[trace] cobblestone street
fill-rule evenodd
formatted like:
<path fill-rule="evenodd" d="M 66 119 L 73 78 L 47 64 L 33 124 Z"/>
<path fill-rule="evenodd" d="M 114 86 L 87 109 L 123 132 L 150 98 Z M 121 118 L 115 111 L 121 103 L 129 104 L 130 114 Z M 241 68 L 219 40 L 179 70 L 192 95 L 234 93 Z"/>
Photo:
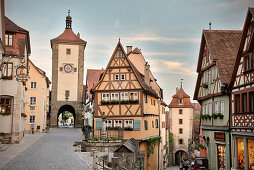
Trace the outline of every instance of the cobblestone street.
<path fill-rule="evenodd" d="M 74 141 L 81 140 L 81 130 L 73 128 L 51 128 L 49 133 L 48 133 L 43 136 L 37 141 L 18 155 L 3 167 L 3 170 L 32 169 L 84 169 L 88 170 L 92 168 L 89 168 L 80 158 L 74 151 L 74 146 L 73 148 Z M 6 150 L 7 154 L 8 154 L 8 149 Z M 1 155 L 0 158 L 1 160 Z"/>

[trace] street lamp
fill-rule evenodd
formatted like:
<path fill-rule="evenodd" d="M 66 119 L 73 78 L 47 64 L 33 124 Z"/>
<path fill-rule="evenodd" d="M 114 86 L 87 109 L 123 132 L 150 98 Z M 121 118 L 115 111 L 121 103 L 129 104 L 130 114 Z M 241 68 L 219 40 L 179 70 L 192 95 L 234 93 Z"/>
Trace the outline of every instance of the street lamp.
<path fill-rule="evenodd" d="M 3 106 L 0 106 L 0 114 L 5 114 L 6 110 Z"/>

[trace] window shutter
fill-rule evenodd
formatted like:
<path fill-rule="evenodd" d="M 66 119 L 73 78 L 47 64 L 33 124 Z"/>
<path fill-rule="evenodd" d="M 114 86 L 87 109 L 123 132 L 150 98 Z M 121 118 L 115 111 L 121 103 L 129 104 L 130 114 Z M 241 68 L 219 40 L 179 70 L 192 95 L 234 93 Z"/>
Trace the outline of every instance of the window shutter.
<path fill-rule="evenodd" d="M 96 130 L 98 130 L 102 129 L 102 120 L 100 119 L 96 119 Z"/>
<path fill-rule="evenodd" d="M 133 130 L 139 131 L 140 129 L 140 120 L 134 120 L 134 126 Z"/>

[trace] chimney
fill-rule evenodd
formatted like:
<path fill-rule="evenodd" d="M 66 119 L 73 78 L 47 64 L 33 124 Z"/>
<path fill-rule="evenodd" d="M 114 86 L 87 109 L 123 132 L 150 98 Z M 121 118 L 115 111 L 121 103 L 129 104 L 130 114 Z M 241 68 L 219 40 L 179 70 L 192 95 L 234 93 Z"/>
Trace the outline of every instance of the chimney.
<path fill-rule="evenodd" d="M 212 24 L 210 19 L 209 26 L 209 30 L 211 30 L 211 26 Z"/>
<path fill-rule="evenodd" d="M 132 46 L 127 46 L 127 53 L 128 55 L 131 51 L 132 53 Z"/>
<path fill-rule="evenodd" d="M 80 33 L 78 31 L 77 35 L 80 39 Z"/>
<path fill-rule="evenodd" d="M 177 86 L 176 90 L 176 94 L 179 90 L 179 89 Z"/>
<path fill-rule="evenodd" d="M 149 75 L 150 71 L 150 65 L 148 63 L 147 61 L 144 67 L 144 78 L 145 82 L 149 87 L 150 85 L 150 79 Z"/>

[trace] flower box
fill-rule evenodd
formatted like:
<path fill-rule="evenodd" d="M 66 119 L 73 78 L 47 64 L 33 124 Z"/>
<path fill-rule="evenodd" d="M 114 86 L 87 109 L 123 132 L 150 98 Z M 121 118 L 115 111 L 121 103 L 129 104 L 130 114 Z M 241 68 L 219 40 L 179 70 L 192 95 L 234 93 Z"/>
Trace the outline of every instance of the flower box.
<path fill-rule="evenodd" d="M 27 117 L 28 116 L 24 113 L 21 113 L 22 118 L 23 117 Z"/>
<path fill-rule="evenodd" d="M 206 83 L 202 83 L 202 87 L 204 88 L 208 88 L 208 84 Z"/>
<path fill-rule="evenodd" d="M 204 145 L 200 144 L 198 144 L 198 147 L 202 149 L 206 149 L 206 147 Z"/>
<path fill-rule="evenodd" d="M 6 80 L 12 80 L 12 76 L 2 76 L 1 79 Z"/>

